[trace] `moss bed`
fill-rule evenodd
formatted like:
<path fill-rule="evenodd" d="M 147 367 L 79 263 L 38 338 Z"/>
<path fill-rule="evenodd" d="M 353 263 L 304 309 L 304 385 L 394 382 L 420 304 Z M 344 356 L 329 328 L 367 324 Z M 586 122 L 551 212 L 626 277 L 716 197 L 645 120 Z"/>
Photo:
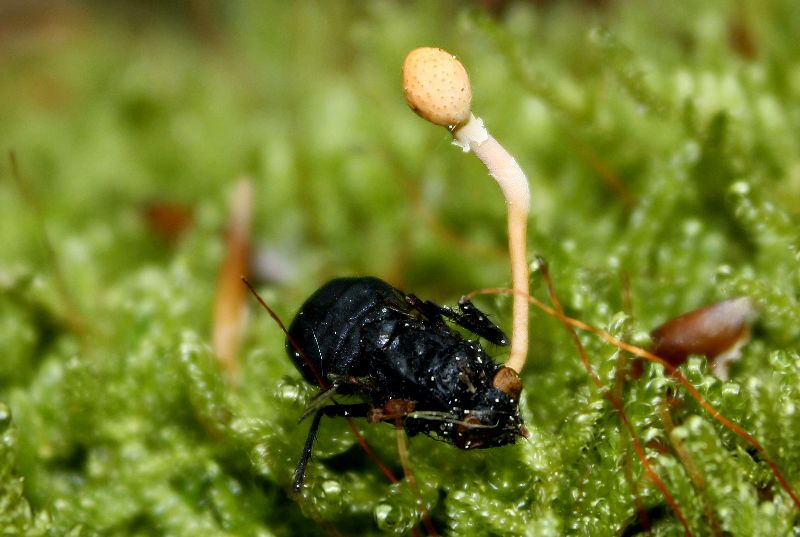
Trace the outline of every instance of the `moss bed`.
<path fill-rule="evenodd" d="M 548 260 L 557 291 L 569 314 L 645 347 L 650 330 L 670 317 L 724 298 L 748 295 L 760 308 L 752 339 L 726 383 L 713 376 L 703 357 L 692 357 L 680 370 L 714 406 L 760 440 L 794 490 L 800 490 L 800 62 L 796 47 L 800 18 L 797 0 L 672 2 L 262 2 L 239 0 L 225 3 L 11 3 L 0 11 L 0 149 L 14 152 L 23 176 L 21 189 L 4 154 L 0 180 L 0 535 L 407 535 L 420 519 L 405 481 L 391 485 L 360 449 L 345 421 L 325 420 L 302 495 L 290 495 L 291 477 L 308 428 L 296 421 L 317 389 L 304 383 L 285 354 L 282 332 L 253 300 L 241 350 L 241 384 L 228 390 L 210 345 L 211 322 L 230 193 L 239 176 L 251 176 L 255 191 L 254 248 L 279 264 L 256 286 L 287 323 L 306 297 L 329 278 L 351 274 L 377 275 L 416 295 L 452 305 L 469 290 L 508 285 L 503 199 L 478 163 L 449 145 L 449 136 L 409 113 L 399 83 L 404 54 L 418 45 L 440 46 L 458 54 L 471 73 L 475 109 L 528 173 L 534 197 L 529 246 Z M 534 309 L 522 404 L 530 438 L 513 446 L 469 452 L 420 436 L 409 440 L 411 464 L 437 530 L 446 535 L 638 535 L 684 535 L 683 527 L 638 460 L 617 412 L 591 382 L 560 322 Z M 782 536 L 800 533 L 800 512 L 759 454 L 708 414 L 658 366 L 647 366 L 642 377 L 624 386 L 624 410 L 694 535 Z M 157 234 L 142 208 L 155 202 L 188 209 L 193 223 L 176 239 Z M 358 423 L 369 445 L 396 474 L 402 475 L 393 427 Z M 620 352 L 591 335 L 580 336 L 603 383 L 613 386 Z M 497 296 L 480 298 L 479 305 L 508 327 L 511 301 Z M 531 292 L 546 301 L 542 278 L 534 274 Z"/>

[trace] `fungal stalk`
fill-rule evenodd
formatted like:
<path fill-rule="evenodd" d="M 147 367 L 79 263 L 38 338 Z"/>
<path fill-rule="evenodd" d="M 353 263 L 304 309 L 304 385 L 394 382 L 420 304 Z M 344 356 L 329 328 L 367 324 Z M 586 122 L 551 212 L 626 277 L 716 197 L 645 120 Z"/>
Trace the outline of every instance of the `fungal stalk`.
<path fill-rule="evenodd" d="M 434 124 L 446 127 L 453 135 L 455 144 L 467 152 L 471 150 L 482 162 L 499 185 L 505 197 L 507 208 L 509 250 L 513 290 L 512 338 L 510 356 L 505 366 L 519 373 L 524 365 L 528 348 L 528 309 L 529 273 L 526 251 L 527 222 L 530 208 L 530 193 L 527 178 L 515 160 L 488 132 L 482 120 L 472 114 L 470 81 L 464 66 L 451 54 L 440 48 L 417 48 L 409 53 L 403 65 L 403 84 L 406 101 L 417 114 Z"/>

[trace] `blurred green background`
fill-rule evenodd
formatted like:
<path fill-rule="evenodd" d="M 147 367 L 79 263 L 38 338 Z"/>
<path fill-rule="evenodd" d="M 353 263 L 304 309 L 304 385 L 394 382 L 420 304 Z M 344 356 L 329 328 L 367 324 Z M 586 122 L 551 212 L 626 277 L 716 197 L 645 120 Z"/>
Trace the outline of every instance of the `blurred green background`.
<path fill-rule="evenodd" d="M 304 492 L 290 496 L 290 481 L 308 426 L 295 423 L 316 390 L 304 384 L 283 352 L 283 334 L 253 300 L 240 356 L 241 383 L 229 390 L 210 347 L 212 314 L 233 184 L 244 175 L 253 182 L 253 240 L 258 288 L 287 324 L 305 297 L 331 277 L 373 274 L 424 298 L 450 304 L 471 290 L 508 284 L 504 205 L 499 191 L 475 158 L 450 146 L 450 136 L 413 115 L 403 100 L 399 71 L 406 53 L 417 46 L 440 46 L 458 55 L 471 74 L 475 111 L 529 174 L 533 198 L 529 249 L 549 260 L 555 284 L 568 313 L 645 346 L 648 331 L 668 318 L 717 300 L 746 294 L 760 307 L 753 337 L 727 383 L 712 377 L 703 358 L 692 358 L 681 370 L 711 402 L 761 441 L 796 491 L 800 486 L 800 287 L 798 222 L 800 218 L 800 7 L 795 0 L 740 1 L 332 2 L 233 1 L 63 2 L 8 0 L 0 3 L 0 478 L 0 532 L 4 535 L 327 535 L 408 534 L 419 521 L 414 496 L 403 481 L 392 486 L 359 449 L 346 423 L 324 422 Z M 532 437 L 516 446 L 469 453 L 424 437 L 410 440 L 410 459 L 434 524 L 442 535 L 636 535 L 683 535 L 683 528 L 642 468 L 618 415 L 588 379 L 569 337 L 555 320 L 534 311 L 523 410 Z M 799 511 L 756 452 L 715 421 L 655 366 L 625 388 L 625 410 L 694 535 L 795 535 Z M 398 475 L 400 466 L 392 427 L 360 425 L 370 445 Z M 620 352 L 588 336 L 583 341 L 603 381 L 613 386 Z M 479 305 L 508 327 L 510 302 L 503 296 L 481 299 Z M 660 416 L 670 389 L 674 430 Z M 532 292 L 544 298 L 542 280 L 534 274 Z M 670 430 L 691 460 L 677 454 Z M 11 151 L 22 176 L 12 174 Z M 490 349 L 502 361 L 505 349 Z"/>

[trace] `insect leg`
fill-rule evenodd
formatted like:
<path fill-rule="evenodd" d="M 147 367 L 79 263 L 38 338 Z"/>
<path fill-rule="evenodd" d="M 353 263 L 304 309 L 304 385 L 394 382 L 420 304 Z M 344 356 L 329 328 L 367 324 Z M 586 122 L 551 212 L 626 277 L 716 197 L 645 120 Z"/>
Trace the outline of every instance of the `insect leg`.
<path fill-rule="evenodd" d="M 466 297 L 462 297 L 459 302 L 459 312 L 449 307 L 440 305 L 428 300 L 422 300 L 412 294 L 407 294 L 405 298 L 406 304 L 432 322 L 440 323 L 446 318 L 465 329 L 494 344 L 504 346 L 509 344 L 509 340 L 503 331 L 490 320 L 488 316 L 480 310 Z"/>
<path fill-rule="evenodd" d="M 496 325 L 466 297 L 462 297 L 459 302 L 459 312 L 454 320 L 458 324 L 490 342 L 494 344 L 504 346 L 509 344 L 509 340 L 505 333 Z"/>
<path fill-rule="evenodd" d="M 340 386 L 340 382 L 335 381 L 328 389 L 321 391 L 313 398 L 297 422 L 300 423 L 313 413 L 320 409 L 325 403 L 335 395 Z"/>
<path fill-rule="evenodd" d="M 314 417 L 298 464 L 294 472 L 293 481 L 293 492 L 298 493 L 302 487 L 307 465 L 312 455 L 313 445 L 316 438 L 321 419 L 323 415 L 331 417 L 366 417 L 370 406 L 362 402 L 362 404 L 340 405 L 333 405 L 324 407 L 318 410 Z"/>
<path fill-rule="evenodd" d="M 490 320 L 488 316 L 481 311 L 466 297 L 462 297 L 459 303 L 459 311 L 455 311 L 447 306 L 440 306 L 427 300 L 425 303 L 428 308 L 437 308 L 439 314 L 449 319 L 453 322 L 465 329 L 494 344 L 503 346 L 508 345 L 509 341 L 504 332 Z"/>

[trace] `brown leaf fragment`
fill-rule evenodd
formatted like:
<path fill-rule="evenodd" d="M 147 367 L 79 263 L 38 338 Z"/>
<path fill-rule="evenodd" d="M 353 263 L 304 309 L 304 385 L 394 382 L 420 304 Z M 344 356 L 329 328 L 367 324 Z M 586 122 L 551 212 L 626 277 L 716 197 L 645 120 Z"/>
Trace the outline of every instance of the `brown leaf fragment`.
<path fill-rule="evenodd" d="M 728 379 L 728 367 L 730 362 L 738 358 L 739 350 L 749 340 L 751 325 L 755 315 L 755 309 L 748 298 L 740 297 L 709 305 L 671 319 L 654 330 L 651 334 L 653 345 L 651 352 L 677 367 L 685 362 L 691 354 L 705 356 L 713 366 L 715 375 L 724 380 Z"/>
<path fill-rule="evenodd" d="M 252 210 L 252 185 L 249 179 L 241 179 L 235 186 L 231 201 L 230 219 L 226 237 L 226 248 L 217 282 L 217 291 L 215 301 L 212 332 L 212 346 L 231 386 L 236 384 L 239 370 L 237 355 L 245 320 L 245 307 L 247 296 L 247 289 L 241 282 L 241 278 L 248 275 L 251 251 L 250 242 Z"/>

